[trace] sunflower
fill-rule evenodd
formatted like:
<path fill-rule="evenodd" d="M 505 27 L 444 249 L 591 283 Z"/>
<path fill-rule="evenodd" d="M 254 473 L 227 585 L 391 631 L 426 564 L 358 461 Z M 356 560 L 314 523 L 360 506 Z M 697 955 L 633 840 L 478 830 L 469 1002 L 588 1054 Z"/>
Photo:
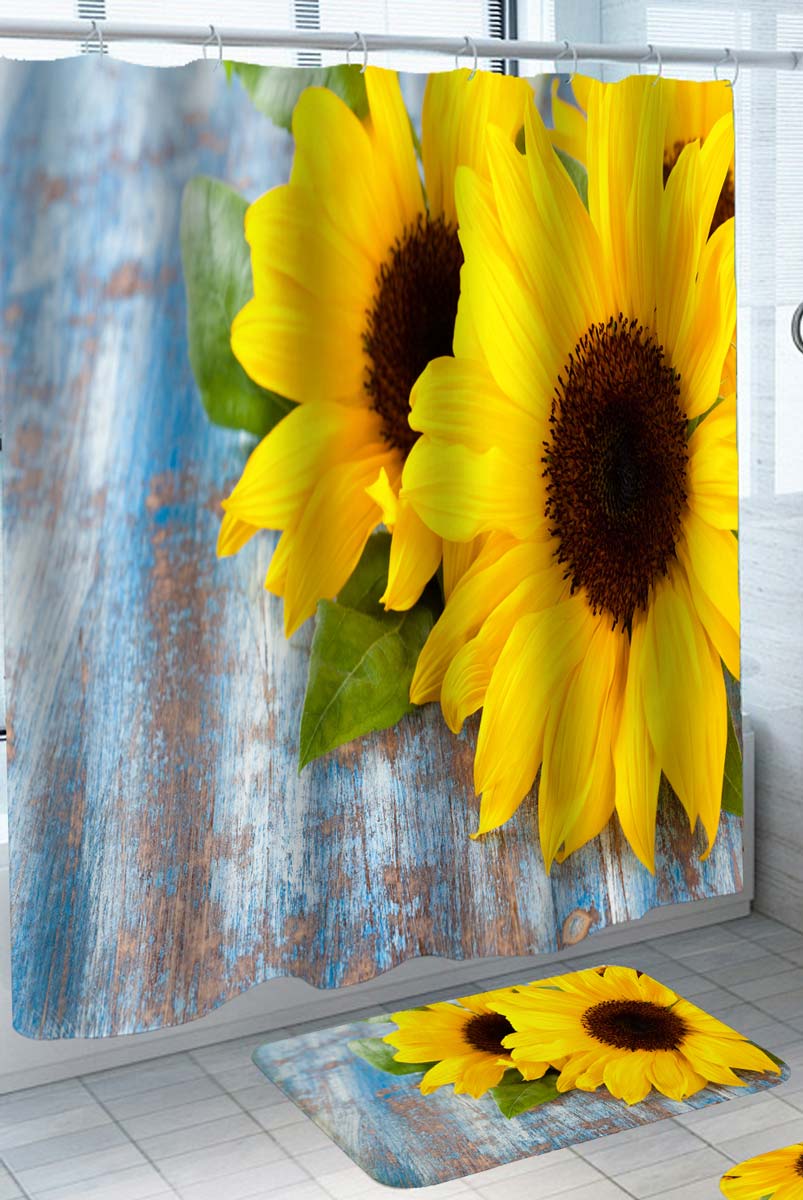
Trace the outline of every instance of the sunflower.
<path fill-rule="evenodd" d="M 408 425 L 409 395 L 416 378 L 432 358 L 451 353 L 462 257 L 456 226 L 454 179 L 458 164 L 481 164 L 490 128 L 509 141 L 520 131 L 529 87 L 523 80 L 482 73 L 471 81 L 466 70 L 429 78 L 422 111 L 423 191 L 412 129 L 395 73 L 369 68 L 365 73 L 369 115 L 363 122 L 329 89 L 313 87 L 303 92 L 292 115 L 295 152 L 289 183 L 270 190 L 246 210 L 245 231 L 251 250 L 254 296 L 232 322 L 231 349 L 251 379 L 299 404 L 256 446 L 224 508 L 217 553 L 235 554 L 260 527 L 283 531 L 266 578 L 266 588 L 283 597 L 287 636 L 314 613 L 319 598 L 335 596 L 354 569 L 371 531 L 383 521 L 393 532 L 385 606 L 404 609 L 413 605 L 442 559 L 442 541 L 398 495 L 402 467 L 416 436 Z M 473 554 L 469 545 L 445 552 L 444 569 L 446 592 Z"/>
<path fill-rule="evenodd" d="M 631 968 L 611 966 L 555 977 L 546 983 L 531 985 L 491 1000 L 491 1007 L 509 1020 L 515 1031 L 502 1039 L 516 1066 L 524 1075 L 531 1063 L 563 1061 L 556 1087 L 561 1093 L 572 1088 L 593 1092 L 603 1084 L 613 1096 L 631 1104 L 643 1101 L 653 1087 L 671 1099 L 681 1101 L 712 1083 L 745 1086 L 733 1069 L 780 1072 L 780 1068 L 762 1051 L 733 1030 L 681 998 L 670 989 Z"/>
<path fill-rule="evenodd" d="M 410 690 L 415 704 L 438 699 L 453 731 L 482 706 L 473 771 L 481 801 L 477 836 L 499 827 L 513 815 L 540 773 L 537 814 L 546 869 L 600 833 L 614 809 L 640 862 L 654 871 L 655 821 L 662 769 L 694 826 L 701 820 L 710 850 L 718 828 L 729 717 L 722 663 L 738 679 L 737 470 L 732 345 L 735 335 L 733 221 L 707 234 L 732 152 L 732 119 L 723 116 L 702 145 L 689 143 L 663 186 L 663 148 L 670 91 L 633 80 L 589 87 L 589 209 L 585 208 L 532 105 L 526 117 L 526 155 L 490 130 L 487 180 L 465 167 L 458 172 L 456 191 L 464 260 L 453 358 L 433 361 L 413 389 L 410 425 L 421 434 L 406 461 L 401 495 L 437 535 L 456 542 L 485 538 L 479 553 L 455 587 L 420 656 Z"/>
<path fill-rule="evenodd" d="M 706 84 L 667 78 L 661 84 L 667 93 L 669 113 L 664 133 L 663 174 L 666 182 L 682 151 L 689 142 L 699 140 L 702 144 L 721 119 L 730 116 L 732 111 L 732 93 L 729 84 L 725 81 Z M 560 78 L 556 77 L 552 84 L 552 125 L 550 136 L 553 146 L 583 163 L 587 160 L 587 123 L 585 117 L 589 104 L 589 94 L 594 81 L 577 74 L 571 81 L 574 103 L 559 94 Z M 711 221 L 711 233 L 734 214 L 735 202 L 734 161 L 732 156 Z M 655 78 L 637 76 L 633 86 L 654 87 Z"/>
<path fill-rule="evenodd" d="M 491 1006 L 507 994 L 505 989 L 461 998 L 455 1002 L 435 1003 L 425 1008 L 402 1011 L 391 1015 L 399 1028 L 382 1039 L 398 1049 L 395 1059 L 403 1063 L 433 1063 L 420 1082 L 420 1091 L 425 1095 L 451 1082 L 456 1094 L 467 1093 L 476 1099 L 498 1084 L 506 1071 L 514 1065 L 509 1051 L 503 1049 L 502 1040 L 514 1030 L 511 1023 Z M 526 1079 L 540 1079 L 551 1064 L 531 1061 L 527 1066 Z"/>
<path fill-rule="evenodd" d="M 797 1144 L 766 1153 L 747 1160 L 730 1169 L 721 1179 L 720 1187 L 723 1194 L 733 1200 L 803 1200 L 803 1144 Z"/>

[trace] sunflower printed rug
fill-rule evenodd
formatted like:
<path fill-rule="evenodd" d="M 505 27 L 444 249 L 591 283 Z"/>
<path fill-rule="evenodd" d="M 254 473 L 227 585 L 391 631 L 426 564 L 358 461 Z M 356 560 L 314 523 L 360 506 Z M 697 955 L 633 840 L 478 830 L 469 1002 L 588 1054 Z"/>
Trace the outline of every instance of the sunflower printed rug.
<path fill-rule="evenodd" d="M 255 1052 L 254 1062 L 368 1174 L 388 1186 L 420 1188 L 614 1133 L 775 1086 L 790 1074 L 781 1060 L 645 974 L 631 968 L 602 966 L 374 1017 L 263 1046 Z"/>

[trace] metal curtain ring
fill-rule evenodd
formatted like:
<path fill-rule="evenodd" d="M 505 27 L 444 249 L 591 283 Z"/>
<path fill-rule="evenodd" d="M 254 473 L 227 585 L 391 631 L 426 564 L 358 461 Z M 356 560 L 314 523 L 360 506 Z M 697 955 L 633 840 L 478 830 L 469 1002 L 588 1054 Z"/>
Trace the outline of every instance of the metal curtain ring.
<path fill-rule="evenodd" d="M 365 36 L 357 30 L 354 36 L 354 40 L 350 46 L 346 49 L 346 62 L 349 67 L 351 65 L 350 56 L 351 52 L 359 48 L 363 53 L 363 63 L 360 73 L 364 74 L 368 65 L 368 50 Z"/>
<path fill-rule="evenodd" d="M 91 20 L 91 27 L 86 39 L 87 49 L 91 41 L 96 40 L 98 43 L 98 52 L 102 55 L 105 51 L 105 45 L 102 32 L 95 20 Z"/>
<path fill-rule="evenodd" d="M 714 80 L 719 81 L 718 68 L 729 62 L 734 65 L 734 74 L 731 80 L 726 81 L 731 88 L 735 87 L 739 74 L 739 63 L 738 56 L 728 48 L 725 48 L 724 56 L 714 66 Z"/>
<path fill-rule="evenodd" d="M 562 73 L 559 69 L 558 64 L 563 58 L 571 52 L 571 43 L 565 39 L 563 41 L 563 48 L 558 54 L 554 61 L 554 73 L 558 75 Z"/>
<path fill-rule="evenodd" d="M 469 75 L 469 80 L 473 79 L 478 69 L 478 54 L 476 45 L 473 39 L 467 35 L 463 36 L 464 45 L 455 53 L 454 61 L 456 70 L 459 69 L 459 57 L 469 51 L 473 53 L 473 65 Z"/>
<path fill-rule="evenodd" d="M 658 65 L 658 70 L 652 85 L 654 87 L 656 86 L 662 77 L 663 68 L 663 64 L 660 50 L 656 47 L 650 46 L 650 50 L 654 50 Z"/>
<path fill-rule="evenodd" d="M 202 48 L 204 60 L 208 59 L 206 51 L 207 46 L 216 41 L 218 48 L 218 59 L 215 70 L 220 66 L 223 60 L 223 52 L 221 36 L 214 26 L 210 24 L 210 35 L 202 44 Z"/>
<path fill-rule="evenodd" d="M 796 309 L 792 317 L 791 326 L 791 332 L 793 343 L 798 351 L 803 355 L 803 331 L 800 326 L 803 321 L 803 303 L 800 303 Z"/>

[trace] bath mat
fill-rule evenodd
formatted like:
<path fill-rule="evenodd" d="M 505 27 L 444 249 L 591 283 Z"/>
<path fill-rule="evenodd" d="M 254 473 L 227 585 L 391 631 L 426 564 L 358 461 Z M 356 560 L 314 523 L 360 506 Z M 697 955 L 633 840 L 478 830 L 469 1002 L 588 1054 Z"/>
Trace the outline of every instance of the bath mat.
<path fill-rule="evenodd" d="M 633 1128 L 775 1086 L 789 1075 L 786 1064 L 659 982 L 631 968 L 603 966 L 377 1016 L 262 1046 L 253 1054 L 257 1066 L 371 1177 L 388 1186 L 423 1187 Z"/>

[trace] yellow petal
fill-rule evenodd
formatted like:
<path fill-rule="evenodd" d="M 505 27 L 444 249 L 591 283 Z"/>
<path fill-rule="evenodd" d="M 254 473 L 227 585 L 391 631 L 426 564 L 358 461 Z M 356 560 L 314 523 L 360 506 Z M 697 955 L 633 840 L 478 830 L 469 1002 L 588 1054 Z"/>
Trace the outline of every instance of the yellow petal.
<path fill-rule="evenodd" d="M 624 292 L 628 299 L 630 311 L 645 320 L 655 311 L 658 294 L 659 278 L 663 276 L 667 266 L 660 258 L 659 221 L 664 198 L 663 177 L 663 150 L 668 108 L 666 94 L 663 88 L 650 86 L 642 89 L 639 125 L 633 167 L 633 174 L 625 219 L 627 256 L 622 264 Z M 609 180 L 609 187 L 621 187 L 620 181 L 627 176 L 618 175 Z M 614 102 L 614 111 L 623 119 L 628 114 Z"/>
<path fill-rule="evenodd" d="M 737 680 L 740 676 L 740 620 L 738 578 L 738 541 L 731 532 L 713 527 L 689 510 L 684 521 L 684 536 L 677 548 L 679 558 L 685 569 L 694 603 L 700 618 L 713 644 L 729 671 Z"/>
<path fill-rule="evenodd" d="M 355 407 L 364 403 L 363 383 L 365 359 L 359 330 L 351 327 L 331 308 L 301 288 L 286 276 L 263 274 L 263 291 L 240 310 L 232 322 L 231 345 L 233 353 L 251 379 L 263 387 L 297 402 L 335 402 Z"/>
<path fill-rule="evenodd" d="M 377 267 L 375 261 L 325 217 L 317 196 L 298 185 L 287 184 L 273 188 L 248 207 L 245 219 L 245 235 L 250 246 L 254 291 L 257 296 L 273 290 L 275 273 L 289 277 L 311 294 L 341 312 L 346 309 L 352 322 L 362 323 L 373 293 Z"/>
<path fill-rule="evenodd" d="M 363 457 L 377 448 L 379 441 L 376 414 L 367 409 L 355 409 L 333 404 L 318 404 L 297 406 L 271 430 L 250 455 L 239 481 L 223 505 L 228 514 L 255 527 L 281 529 L 293 521 L 324 473 L 353 457 Z"/>
<path fill-rule="evenodd" d="M 546 833 L 555 848 L 555 859 L 560 862 L 598 835 L 605 828 L 614 810 L 615 784 L 613 749 L 618 733 L 628 666 L 629 646 L 626 637 L 619 631 L 611 631 L 606 622 L 601 622 L 586 660 L 578 667 L 567 695 L 560 723 L 547 731 L 542 776 L 539 791 L 539 823 L 543 806 L 549 803 L 556 817 Z M 593 716 L 587 706 L 589 702 L 594 705 Z M 573 791 L 573 778 L 577 784 L 577 791 Z"/>
<path fill-rule="evenodd" d="M 481 535 L 465 543 L 443 542 L 443 575 L 444 597 L 447 601 L 463 576 L 476 559 L 485 541 L 485 537 Z"/>
<path fill-rule="evenodd" d="M 458 444 L 448 446 L 421 436 L 411 450 L 404 468 L 400 498 L 410 502 L 426 524 L 443 538 L 452 541 L 467 541 L 492 530 L 503 530 L 523 539 L 537 536 L 544 525 L 544 483 L 540 472 L 512 459 L 495 447 L 481 454 Z"/>
<path fill-rule="evenodd" d="M 454 181 L 457 167 L 465 163 L 484 174 L 487 131 L 493 125 L 500 129 L 504 136 L 513 142 L 523 123 L 525 106 L 531 95 L 529 84 L 523 79 L 481 71 L 472 79 L 468 68 L 450 72 L 433 72 L 427 79 L 422 111 L 422 158 L 430 212 L 442 216 L 455 225 L 457 221 L 454 198 Z"/>
<path fill-rule="evenodd" d="M 578 339 L 593 321 L 608 318 L 614 301 L 608 278 L 601 261 L 603 251 L 597 231 L 574 185 L 554 153 L 545 128 L 532 103 L 526 113 L 526 162 L 535 209 L 539 223 L 535 257 L 530 269 L 530 279 L 542 281 L 539 291 L 539 309 L 554 318 L 560 308 L 566 310 L 563 343 L 558 346 L 561 368 Z M 562 300 L 559 306 L 554 300 L 559 294 Z"/>
<path fill-rule="evenodd" d="M 391 530 L 398 518 L 398 500 L 396 492 L 391 485 L 386 467 L 382 466 L 375 481 L 366 488 L 367 493 L 377 504 L 380 508 L 382 516 L 382 522 Z"/>
<path fill-rule="evenodd" d="M 422 191 L 409 117 L 402 96 L 397 74 L 393 71 L 368 67 L 364 74 L 370 115 L 371 132 L 377 158 L 387 174 L 386 220 L 400 233 L 405 227 L 414 223 L 416 215 L 424 209 Z"/>
<path fill-rule="evenodd" d="M 544 343 L 546 334 L 538 319 L 538 312 L 520 267 L 506 243 L 496 212 L 490 185 L 468 168 L 460 167 L 456 181 L 456 194 L 460 223 L 460 238 L 465 257 L 461 273 L 461 294 L 465 294 L 472 321 L 472 328 L 481 345 L 484 357 L 499 388 L 515 405 L 546 420 L 556 372 L 554 364 L 564 348 L 548 350 Z"/>
<path fill-rule="evenodd" d="M 680 1101 L 700 1090 L 707 1084 L 705 1078 L 690 1067 L 679 1054 L 673 1051 L 658 1051 L 653 1054 L 649 1070 L 650 1079 L 657 1090 L 673 1100 Z"/>
<path fill-rule="evenodd" d="M 630 303 L 625 282 L 625 273 L 628 260 L 628 238 L 626 224 L 628 189 L 621 181 L 633 180 L 634 175 L 644 81 L 635 75 L 611 86 L 593 81 L 588 89 L 587 126 L 587 153 L 589 214 L 600 239 L 603 270 L 611 275 L 619 307 Z"/>
<path fill-rule="evenodd" d="M 508 1055 L 493 1058 L 486 1054 L 476 1055 L 474 1061 L 464 1067 L 460 1080 L 455 1083 L 455 1094 L 468 1094 L 477 1099 L 499 1083 L 506 1070 L 512 1065 Z"/>
<path fill-rule="evenodd" d="M 700 157 L 700 163 L 702 178 L 702 191 L 700 201 L 700 218 L 706 229 L 709 229 L 728 170 L 732 168 L 734 149 L 734 123 L 730 97 L 727 97 L 728 111 L 717 120 L 709 131 L 705 132 Z"/>
<path fill-rule="evenodd" d="M 414 605 L 439 566 L 441 558 L 442 539 L 425 525 L 409 503 L 402 500 L 398 504 L 397 517 L 392 534 L 387 588 L 380 600 L 387 609 L 406 610 Z"/>
<path fill-rule="evenodd" d="M 648 1055 L 645 1051 L 623 1052 L 619 1057 L 611 1059 L 603 1069 L 603 1082 L 610 1093 L 630 1105 L 643 1101 L 652 1089 L 647 1069 Z"/>
<path fill-rule="evenodd" d="M 486 695 L 477 743 L 474 768 L 475 788 L 482 796 L 478 834 L 497 827 L 511 816 L 531 788 L 542 756 L 545 728 L 552 706 L 560 704 L 573 669 L 587 651 L 595 627 L 584 598 L 578 595 L 541 612 L 522 617 L 513 628 L 494 669 Z"/>
<path fill-rule="evenodd" d="M 719 825 L 728 717 L 727 702 L 721 663 L 698 617 L 683 573 L 676 570 L 665 580 L 654 586 L 647 614 L 641 668 L 643 672 L 643 700 L 650 736 L 662 769 L 693 823 L 698 816 L 707 834 L 709 853 Z"/>
<path fill-rule="evenodd" d="M 691 507 L 700 518 L 719 529 L 734 530 L 738 529 L 738 470 L 736 424 L 736 399 L 735 395 L 721 401 L 707 417 L 697 425 L 689 440 L 688 481 L 688 500 Z"/>
<path fill-rule="evenodd" d="M 444 675 L 453 657 L 468 640 L 473 637 L 489 613 L 500 604 L 532 566 L 532 552 L 527 546 L 519 547 L 508 537 L 493 534 L 488 540 L 456 586 L 443 613 L 433 629 L 419 657 L 411 687 L 411 699 L 416 705 L 439 699 Z"/>
<path fill-rule="evenodd" d="M 310 87 L 302 92 L 294 110 L 292 123 L 295 151 L 290 183 L 307 189 L 317 199 L 327 220 L 378 266 L 383 255 L 401 231 L 394 225 L 389 211 L 390 185 L 387 163 L 378 159 L 368 128 L 330 88 Z"/>
<path fill-rule="evenodd" d="M 444 718 L 452 732 L 458 732 L 467 716 L 482 706 L 493 670 L 510 633 L 519 618 L 529 613 L 540 611 L 558 602 L 568 589 L 552 557 L 551 546 L 531 543 L 526 556 L 522 556 L 527 573 L 485 619 L 474 637 L 459 649 L 450 663 L 443 679 L 441 701 Z"/>
<path fill-rule="evenodd" d="M 643 615 L 637 613 L 633 618 L 629 662 L 618 735 L 614 744 L 615 804 L 618 817 L 628 842 L 641 862 L 650 872 L 654 873 L 655 829 L 660 772 L 660 766 L 648 731 L 644 698 L 645 687 L 643 665 L 646 624 Z"/>
<path fill-rule="evenodd" d="M 509 456 L 530 466 L 540 457 L 542 443 L 546 434 L 544 423 L 514 404 L 498 387 L 485 364 L 475 360 L 445 357 L 431 361 L 417 381 L 411 394 L 410 426 L 435 440 L 461 444 L 480 453 L 494 445 Z"/>
<path fill-rule="evenodd" d="M 219 532 L 217 544 L 217 557 L 226 557 L 237 553 L 257 531 L 257 527 L 241 520 L 232 513 L 224 512 Z"/>
<path fill-rule="evenodd" d="M 660 201 L 659 254 L 658 261 L 660 267 L 656 281 L 657 303 L 656 322 L 658 341 L 665 349 L 671 362 L 674 346 L 692 305 L 700 255 L 710 224 L 710 216 L 706 224 L 700 218 L 701 175 L 700 152 L 696 143 L 691 143 L 684 148 L 671 172 Z M 671 264 L 671 270 L 666 270 L 663 264 Z"/>
<path fill-rule="evenodd" d="M 367 493 L 366 488 L 375 477 L 381 463 L 376 458 L 336 465 L 320 477 L 293 532 L 292 550 L 288 561 L 284 592 L 285 633 L 288 638 L 315 611 L 318 600 L 335 596 L 349 578 L 361 555 L 368 537 L 379 521 L 381 514 L 375 502 Z"/>
<path fill-rule="evenodd" d="M 702 415 L 713 406 L 718 396 L 726 360 L 734 334 L 736 315 L 734 262 L 734 224 L 732 218 L 719 226 L 705 244 L 700 257 L 697 283 L 690 316 L 679 336 L 672 354 L 672 364 L 680 374 L 681 406 L 689 419 Z"/>
<path fill-rule="evenodd" d="M 264 585 L 266 590 L 277 596 L 283 595 L 289 559 L 293 544 L 293 530 L 289 528 L 283 532 L 276 545 L 267 571 Z"/>

